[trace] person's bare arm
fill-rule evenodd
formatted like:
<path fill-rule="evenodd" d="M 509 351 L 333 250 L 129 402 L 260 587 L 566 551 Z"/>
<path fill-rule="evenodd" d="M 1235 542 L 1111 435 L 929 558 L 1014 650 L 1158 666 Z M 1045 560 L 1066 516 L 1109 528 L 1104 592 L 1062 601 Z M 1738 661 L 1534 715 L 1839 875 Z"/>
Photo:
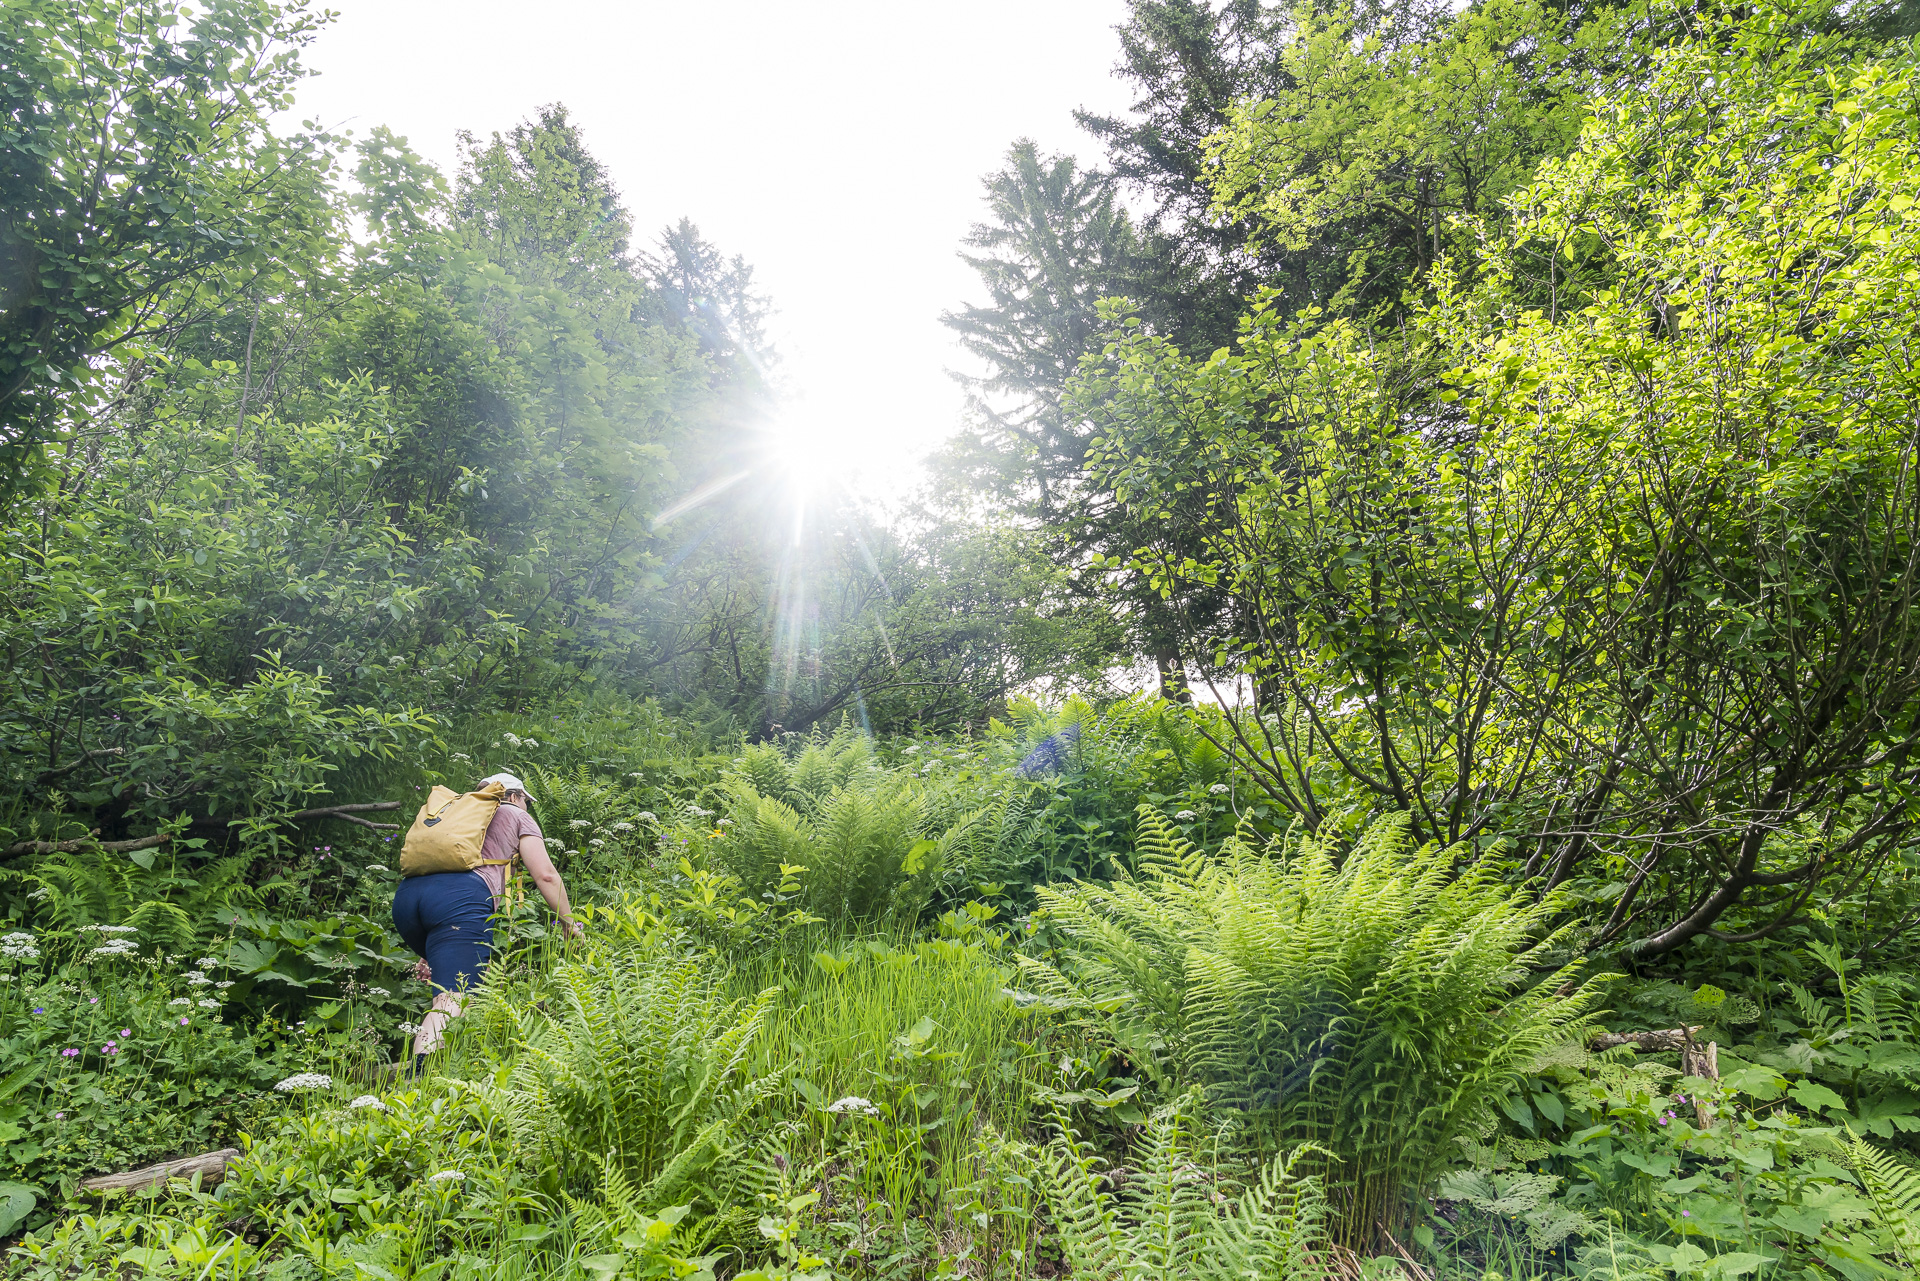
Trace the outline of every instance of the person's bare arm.
<path fill-rule="evenodd" d="M 566 888 L 541 839 L 531 835 L 523 835 L 520 839 L 520 857 L 540 894 L 562 922 L 568 937 L 579 937 L 582 932 L 581 926 L 573 919 Z"/>

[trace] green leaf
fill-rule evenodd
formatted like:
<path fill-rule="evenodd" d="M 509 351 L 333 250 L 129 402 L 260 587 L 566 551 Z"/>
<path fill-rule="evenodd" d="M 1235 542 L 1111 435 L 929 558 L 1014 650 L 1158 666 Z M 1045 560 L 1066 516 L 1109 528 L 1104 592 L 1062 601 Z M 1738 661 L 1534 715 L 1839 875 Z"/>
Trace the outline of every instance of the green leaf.
<path fill-rule="evenodd" d="M 32 1187 L 18 1182 L 0 1182 L 0 1236 L 10 1235 L 31 1214 L 37 1203 L 38 1192 Z"/>
<path fill-rule="evenodd" d="M 1831 1108 L 1845 1111 L 1846 1106 L 1845 1101 L 1837 1094 L 1826 1086 L 1810 1081 L 1801 1081 L 1788 1092 L 1794 1100 L 1810 1111 L 1819 1111 Z"/>

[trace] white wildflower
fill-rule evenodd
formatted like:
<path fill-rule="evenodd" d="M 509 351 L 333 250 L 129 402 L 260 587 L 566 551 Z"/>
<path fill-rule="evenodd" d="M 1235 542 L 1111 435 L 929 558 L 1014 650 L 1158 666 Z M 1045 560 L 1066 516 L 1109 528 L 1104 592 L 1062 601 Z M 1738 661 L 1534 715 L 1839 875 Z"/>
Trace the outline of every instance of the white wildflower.
<path fill-rule="evenodd" d="M 208 1010 L 216 1010 L 220 1008 L 220 1002 L 214 999 L 206 998 L 195 1002 L 196 1007 Z"/>
<path fill-rule="evenodd" d="M 234 986 L 234 980 L 224 980 L 214 984 L 215 988 L 223 990 Z"/>
<path fill-rule="evenodd" d="M 36 900 L 44 898 L 48 895 L 49 891 L 47 888 L 43 887 L 27 893 L 27 897 L 31 900 Z"/>
<path fill-rule="evenodd" d="M 133 934 L 139 932 L 135 927 L 98 924 L 91 924 L 78 927 L 77 933 L 95 932 L 108 935 Z"/>
<path fill-rule="evenodd" d="M 385 872 L 390 870 L 385 864 L 369 864 L 367 870 Z"/>
<path fill-rule="evenodd" d="M 16 932 L 0 938 L 0 957 L 12 959 L 29 960 L 38 959 L 40 955 L 34 936 L 30 933 Z"/>
<path fill-rule="evenodd" d="M 14 980 L 15 976 L 11 974 L 0 974 L 0 983 L 9 982 Z"/>
<path fill-rule="evenodd" d="M 217 959 L 209 957 L 204 957 L 196 960 L 195 965 L 203 969 L 219 967 L 220 963 Z"/>
<path fill-rule="evenodd" d="M 511 732 L 505 732 L 502 736 L 502 740 L 511 746 L 518 747 L 522 745 L 523 741 L 520 737 Z"/>
<path fill-rule="evenodd" d="M 549 850 L 555 850 L 564 853 L 566 849 L 563 841 L 559 838 L 547 837 L 542 839 Z"/>
<path fill-rule="evenodd" d="M 173 999 L 168 1002 L 169 1006 L 189 1006 L 193 1004 L 192 998 L 186 997 L 179 997 Z"/>
<path fill-rule="evenodd" d="M 596 837 L 589 840 L 587 843 L 590 847 L 600 847 L 606 844 L 605 839 Z"/>
<path fill-rule="evenodd" d="M 913 754 L 917 753 L 922 749 L 917 745 L 911 745 L 902 749 L 903 754 Z"/>
<path fill-rule="evenodd" d="M 637 771 L 635 772 L 631 772 L 626 776 L 633 779 L 639 780 L 644 778 L 644 773 Z"/>
<path fill-rule="evenodd" d="M 103 945 L 90 949 L 88 956 L 93 957 L 121 957 L 137 951 L 137 945 L 127 939 L 111 939 Z"/>
<path fill-rule="evenodd" d="M 652 812 L 646 811 L 642 811 L 636 817 L 641 821 L 651 823 L 657 822 L 657 818 Z"/>
<path fill-rule="evenodd" d="M 397 1025 L 397 1030 L 406 1035 L 412 1035 L 416 1033 L 420 1030 L 420 1025 L 415 1023 L 407 1022 L 402 1022 Z"/>
<path fill-rule="evenodd" d="M 688 812 L 693 816 L 702 818 L 711 816 L 714 812 L 710 810 L 702 808 L 696 805 L 688 805 Z"/>
<path fill-rule="evenodd" d="M 331 1076 L 323 1073 L 299 1073 L 277 1082 L 273 1088 L 277 1091 L 290 1093 L 331 1088 L 333 1082 Z"/>
<path fill-rule="evenodd" d="M 1229 786 L 1223 783 L 1217 783 L 1210 786 L 1208 790 L 1211 795 L 1226 795 L 1230 790 Z"/>
<path fill-rule="evenodd" d="M 1184 821 L 1193 821 L 1197 816 L 1195 812 L 1191 810 L 1182 810 L 1177 812 L 1175 816 L 1177 820 Z"/>
<path fill-rule="evenodd" d="M 348 1109 L 354 1109 L 371 1108 L 383 1112 L 388 1110 L 386 1105 L 377 1097 L 369 1094 L 357 1097 L 348 1103 Z"/>
<path fill-rule="evenodd" d="M 381 998 L 386 998 L 391 996 L 391 992 L 387 989 L 375 986 L 367 989 L 369 995 Z"/>
<path fill-rule="evenodd" d="M 458 752 L 450 753 L 451 759 L 467 762 L 471 762 L 472 758 L 469 754 Z"/>
<path fill-rule="evenodd" d="M 591 826 L 590 820 L 582 819 L 574 819 L 569 821 L 568 825 L 571 829 L 578 830 Z"/>
<path fill-rule="evenodd" d="M 198 970 L 191 970 L 184 973 L 183 977 L 189 985 L 198 987 L 211 985 L 212 981 L 206 974 Z"/>
<path fill-rule="evenodd" d="M 12 944 L 31 943 L 35 942 L 35 936 L 28 932 L 12 932 L 0 937 L 0 944 Z"/>
<path fill-rule="evenodd" d="M 611 830 L 618 832 L 627 832 L 633 830 L 633 824 L 624 821 L 616 822 L 611 825 Z"/>
<path fill-rule="evenodd" d="M 465 1174 L 457 1170 L 442 1170 L 428 1177 L 426 1181 L 431 1184 L 447 1181 L 460 1181 L 465 1179 Z"/>
<path fill-rule="evenodd" d="M 880 1115 L 880 1109 L 869 1100 L 859 1096 L 848 1096 L 837 1100 L 828 1106 L 827 1112 L 837 1114 L 849 1113 L 872 1116 Z"/>
<path fill-rule="evenodd" d="M 733 820 L 725 818 L 717 820 L 716 825 L 718 827 L 727 827 L 733 825 Z"/>

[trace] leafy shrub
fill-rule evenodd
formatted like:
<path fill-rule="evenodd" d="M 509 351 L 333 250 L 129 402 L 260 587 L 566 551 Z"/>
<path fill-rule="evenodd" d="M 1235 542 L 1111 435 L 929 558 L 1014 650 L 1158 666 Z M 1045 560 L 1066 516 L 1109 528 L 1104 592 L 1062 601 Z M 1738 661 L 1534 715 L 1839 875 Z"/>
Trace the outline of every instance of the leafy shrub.
<path fill-rule="evenodd" d="M 1336 1207 L 1349 1238 L 1400 1215 L 1403 1191 L 1422 1186 L 1457 1154 L 1455 1139 L 1489 1126 L 1496 1106 L 1545 1052 L 1584 1030 L 1595 995 L 1569 965 L 1538 973 L 1557 938 L 1545 926 L 1553 908 L 1505 885 L 1484 864 L 1453 872 L 1459 849 L 1409 849 L 1402 820 L 1378 819 L 1343 861 L 1329 843 L 1304 838 L 1264 851 L 1237 837 L 1214 859 L 1198 852 L 1158 814 L 1141 815 L 1138 876 L 1040 890 L 1040 901 L 1067 941 L 1059 967 L 1024 961 L 1039 983 L 1078 1007 L 1099 1033 L 1161 1083 L 1197 1082 L 1214 1101 L 1246 1113 L 1256 1133 L 1274 1145 L 1319 1144 L 1339 1158 Z"/>

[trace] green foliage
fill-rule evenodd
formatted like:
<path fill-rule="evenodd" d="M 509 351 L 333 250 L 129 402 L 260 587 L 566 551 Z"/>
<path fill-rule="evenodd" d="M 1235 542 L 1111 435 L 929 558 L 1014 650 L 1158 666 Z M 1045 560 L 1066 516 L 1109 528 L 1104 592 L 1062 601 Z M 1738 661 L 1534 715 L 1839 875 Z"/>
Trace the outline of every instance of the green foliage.
<path fill-rule="evenodd" d="M 1226 126 L 1207 143 L 1215 213 L 1296 254 L 1336 238 L 1347 274 L 1319 304 L 1334 312 L 1398 309 L 1405 289 L 1445 258 L 1467 254 L 1488 218 L 1500 218 L 1503 198 L 1527 182 L 1540 159 L 1565 154 L 1578 133 L 1584 100 L 1603 89 L 1590 50 L 1624 62 L 1631 26 L 1605 7 L 1578 11 L 1521 0 L 1499 0 L 1465 9 L 1450 21 L 1414 13 L 1368 27 L 1355 11 L 1304 14 L 1279 51 L 1275 92 L 1231 106 Z"/>
<path fill-rule="evenodd" d="M 1330 1176 L 1345 1236 L 1362 1239 L 1379 1219 L 1398 1220 L 1404 1192 L 1423 1185 L 1455 1157 L 1455 1138 L 1479 1131 L 1542 1055 L 1585 1029 L 1596 994 L 1571 964 L 1553 965 L 1552 907 L 1513 891 L 1483 862 L 1456 872 L 1459 848 L 1410 848 L 1403 820 L 1379 819 L 1343 858 L 1330 843 L 1300 838 L 1264 851 L 1237 837 L 1214 859 L 1198 852 L 1159 815 L 1142 812 L 1138 873 L 1105 886 L 1084 881 L 1039 892 L 1050 922 L 1066 937 L 1059 963 L 1024 962 L 1043 989 L 1073 1003 L 1115 1048 L 1161 1082 L 1198 1082 L 1217 1103 L 1244 1111 L 1255 1134 L 1272 1144 L 1319 1143 L 1340 1161 Z"/>
<path fill-rule="evenodd" d="M 1331 1274 L 1323 1230 L 1325 1199 L 1315 1181 L 1294 1172 L 1306 1149 L 1275 1157 L 1257 1171 L 1250 1187 L 1231 1200 L 1218 1185 L 1228 1181 L 1216 1159 L 1208 1167 L 1207 1137 L 1193 1119 L 1199 1099 L 1189 1095 L 1157 1111 L 1145 1126 L 1135 1168 L 1129 1172 L 1121 1193 L 1107 1192 L 1097 1157 L 1076 1138 L 1065 1115 L 1056 1116 L 1057 1131 L 1043 1166 L 1043 1180 L 1065 1259 L 1076 1274 L 1144 1281 L 1173 1276 L 1211 1281 L 1254 1276 L 1282 1281 L 1308 1281 Z"/>
<path fill-rule="evenodd" d="M 1237 757 L 1273 798 L 1314 828 L 1345 810 L 1407 812 L 1422 839 L 1517 838 L 1551 885 L 1588 875 L 1612 904 L 1600 937 L 1662 954 L 1708 932 L 1743 900 L 1742 929 L 1785 929 L 1805 899 L 1874 865 L 1902 842 L 1910 808 L 1883 796 L 1914 704 L 1904 646 L 1916 602 L 1906 572 L 1919 528 L 1910 502 L 1909 368 L 1899 356 L 1913 288 L 1911 55 L 1848 57 L 1843 38 L 1808 35 L 1797 10 L 1715 17 L 1653 60 L 1650 77 L 1596 107 L 1572 155 L 1544 163 L 1475 260 L 1441 271 L 1421 322 L 1392 335 L 1294 314 L 1272 293 L 1255 300 L 1237 347 L 1194 360 L 1121 310 L 1107 351 L 1083 371 L 1079 403 L 1105 433 L 1098 476 L 1157 533 L 1128 565 L 1152 575 L 1227 679 L 1247 681 L 1256 698 L 1224 707 Z M 1267 626 L 1212 628 L 1220 592 Z M 1598 854 L 1616 837 L 1647 851 L 1650 862 Z M 1783 263 L 1846 261 L 1845 274 L 1786 271 Z M 1725 207 L 1731 221 L 1706 235 L 1707 210 Z"/>
<path fill-rule="evenodd" d="M 66 0 L 27 0 L 0 11 L 0 41 L 11 51 L 0 76 L 1 155 L 0 220 L 0 477 L 10 500 L 23 474 L 41 470 L 37 447 L 72 439 L 68 409 L 96 403 L 114 394 L 95 357 L 249 294 L 286 287 L 286 264 L 304 240 L 336 234 L 327 185 L 333 166 L 332 139 L 295 132 L 283 137 L 268 128 L 268 117 L 290 105 L 292 84 L 303 74 L 297 55 L 324 20 L 296 5 L 230 0 L 193 7 Z"/>
<path fill-rule="evenodd" d="M 621 1174 L 635 1204 L 657 1210 L 697 1191 L 712 1208 L 726 1208 L 749 1171 L 742 1167 L 740 1126 L 752 1108 L 778 1085 L 778 1074 L 750 1076 L 741 1071 L 776 994 L 772 989 L 750 1002 L 728 1001 L 700 959 L 659 941 L 651 946 L 602 949 L 558 967 L 552 981 L 554 1013 L 522 1018 L 520 1052 L 508 1083 L 491 1090 L 529 1167 L 562 1178 L 584 1166 Z"/>
<path fill-rule="evenodd" d="M 713 847 L 713 855 L 738 874 L 752 893 L 782 892 L 783 881 L 798 878 L 790 897 L 808 912 L 833 923 L 895 919 L 911 923 L 927 905 L 967 818 L 957 817 L 937 784 L 923 784 L 900 769 L 887 770 L 876 761 L 869 741 L 845 724 L 830 737 L 814 737 L 792 752 L 773 745 L 747 747 L 727 785 L 727 825 Z"/>

